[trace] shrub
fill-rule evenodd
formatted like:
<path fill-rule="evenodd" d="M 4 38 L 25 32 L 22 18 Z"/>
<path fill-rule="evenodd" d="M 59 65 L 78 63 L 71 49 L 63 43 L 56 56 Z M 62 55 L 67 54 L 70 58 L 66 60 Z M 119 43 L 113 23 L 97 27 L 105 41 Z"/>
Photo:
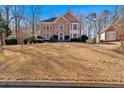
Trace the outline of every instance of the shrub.
<path fill-rule="evenodd" d="M 83 42 L 87 42 L 88 38 L 87 35 L 82 35 L 81 38 L 82 43 Z"/>
<path fill-rule="evenodd" d="M 34 36 L 30 37 L 29 37 L 24 40 L 24 44 L 27 44 L 28 42 L 31 43 L 36 43 L 36 40 Z"/>
<path fill-rule="evenodd" d="M 71 37 L 70 42 L 81 42 L 80 38 L 72 38 Z"/>
<path fill-rule="evenodd" d="M 51 37 L 49 41 L 50 42 L 57 42 L 59 40 L 55 39 L 57 38 Z"/>
<path fill-rule="evenodd" d="M 65 36 L 65 41 L 69 41 L 70 37 L 69 35 L 65 35 L 64 38 Z"/>
<path fill-rule="evenodd" d="M 27 44 L 28 43 L 28 39 L 26 39 L 28 38 L 24 39 L 24 44 Z"/>
<path fill-rule="evenodd" d="M 58 40 L 58 35 L 53 35 L 53 38 L 57 40 Z"/>
<path fill-rule="evenodd" d="M 43 37 L 41 36 L 37 36 L 38 39 L 43 39 Z"/>
<path fill-rule="evenodd" d="M 17 39 L 12 38 L 14 39 L 6 39 L 5 41 L 6 45 L 17 45 Z"/>
<path fill-rule="evenodd" d="M 43 43 L 45 41 L 41 40 L 36 40 L 35 44 L 36 43 Z"/>

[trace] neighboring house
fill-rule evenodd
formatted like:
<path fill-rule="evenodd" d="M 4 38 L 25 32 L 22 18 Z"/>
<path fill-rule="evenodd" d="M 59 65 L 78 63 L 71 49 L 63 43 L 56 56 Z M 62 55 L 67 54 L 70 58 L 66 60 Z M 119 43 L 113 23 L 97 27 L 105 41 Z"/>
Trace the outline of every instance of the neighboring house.
<path fill-rule="evenodd" d="M 124 17 L 123 17 L 121 18 L 120 18 L 117 20 L 113 22 L 101 31 L 97 36 L 97 42 L 99 38 L 100 41 L 110 42 L 108 41 L 116 41 L 120 40 L 120 37 L 119 32 L 122 32 L 121 35 L 124 33 L 123 29 L 124 31 Z"/>
<path fill-rule="evenodd" d="M 24 26 L 20 26 L 20 28 L 17 33 L 23 32 L 25 36 L 25 38 L 28 37 L 32 36 L 32 32 L 30 31 L 32 31 L 30 26 L 28 25 Z M 15 27 L 13 27 L 11 28 L 12 34 L 11 36 L 16 38 L 16 34 Z"/>
<path fill-rule="evenodd" d="M 23 33 L 25 36 L 25 38 L 32 37 L 30 36 L 34 36 L 36 35 L 32 35 L 32 27 L 29 25 L 21 25 L 19 30 L 17 31 L 19 32 L 23 32 Z M 16 38 L 16 34 L 15 27 L 11 27 L 12 35 L 11 36 Z M 35 34 L 36 33 L 39 31 L 35 30 Z"/>
<path fill-rule="evenodd" d="M 41 21 L 41 36 L 47 40 L 48 40 L 51 38 L 49 37 L 56 36 L 59 38 L 57 39 L 61 41 L 65 40 L 66 35 L 67 36 L 70 36 L 70 38 L 79 38 L 81 35 L 81 28 L 82 24 L 76 19 L 77 18 L 73 16 L 71 12 L 67 12 L 66 14 L 58 17 L 55 17 L 44 20 Z"/>

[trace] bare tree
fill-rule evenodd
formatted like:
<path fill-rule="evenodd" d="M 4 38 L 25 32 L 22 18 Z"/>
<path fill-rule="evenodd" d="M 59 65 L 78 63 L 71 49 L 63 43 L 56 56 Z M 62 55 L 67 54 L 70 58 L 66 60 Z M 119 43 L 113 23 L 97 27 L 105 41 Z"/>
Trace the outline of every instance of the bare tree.
<path fill-rule="evenodd" d="M 87 23 L 88 27 L 88 36 L 89 40 L 92 40 L 93 39 L 95 34 L 93 33 L 95 33 L 96 25 L 96 13 L 92 13 L 94 12 L 90 13 L 89 13 L 86 18 L 87 20 L 88 25 Z"/>
<path fill-rule="evenodd" d="M 29 7 L 31 14 L 29 20 L 30 23 L 32 27 L 32 36 L 36 35 L 35 34 L 35 26 L 37 22 L 38 24 L 41 13 L 41 6 L 30 6 L 30 9 Z"/>
<path fill-rule="evenodd" d="M 54 9 L 51 9 L 49 12 L 49 14 L 50 18 L 55 17 L 56 17 L 56 13 Z"/>
<path fill-rule="evenodd" d="M 20 29 L 20 24 L 22 17 L 23 19 L 24 11 L 24 6 L 16 6 L 16 5 L 12 7 L 12 12 L 14 17 L 15 27 L 16 37 L 17 39 L 17 34 Z"/>
<path fill-rule="evenodd" d="M 1 48 L 3 44 L 3 35 L 5 32 L 5 21 L 1 14 L 1 10 L 0 13 L 0 49 L 3 49 Z"/>
<path fill-rule="evenodd" d="M 113 21 L 118 19 L 119 17 L 119 7 L 117 5 L 114 10 L 112 11 L 113 13 L 111 21 L 112 20 Z"/>
<path fill-rule="evenodd" d="M 80 35 L 85 34 L 86 34 L 86 31 L 84 29 L 85 24 L 86 26 L 85 21 L 85 15 L 81 12 L 83 11 L 79 10 L 75 12 L 75 15 L 78 20 L 81 24 Z"/>
<path fill-rule="evenodd" d="M 124 49 L 124 42 L 123 44 L 124 40 L 124 29 L 122 28 L 124 28 L 122 24 L 121 25 L 120 27 L 117 27 L 121 30 L 117 31 L 120 38 L 121 47 Z M 120 10 L 121 18 L 124 19 L 124 6 L 122 6 Z"/>
<path fill-rule="evenodd" d="M 100 14 L 99 18 L 101 19 L 102 28 L 105 28 L 108 24 L 110 20 L 109 19 L 110 15 L 109 17 L 110 11 L 106 10 L 103 10 Z"/>

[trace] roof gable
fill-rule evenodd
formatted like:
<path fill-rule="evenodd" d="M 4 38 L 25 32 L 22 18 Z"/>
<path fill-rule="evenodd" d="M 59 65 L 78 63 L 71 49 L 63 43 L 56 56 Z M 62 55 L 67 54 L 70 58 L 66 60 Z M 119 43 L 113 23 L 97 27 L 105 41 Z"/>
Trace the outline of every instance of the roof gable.
<path fill-rule="evenodd" d="M 70 22 L 80 22 L 75 18 L 77 17 L 74 17 L 70 11 L 68 12 L 63 16 Z"/>
<path fill-rule="evenodd" d="M 114 20 L 107 26 L 99 33 L 101 33 L 109 31 L 115 30 L 115 26 L 114 28 L 115 24 L 117 24 L 117 22 L 121 19 L 116 19 Z"/>
<path fill-rule="evenodd" d="M 55 21 L 56 22 L 60 20 L 61 19 L 65 20 L 66 22 L 70 22 L 63 16 L 58 17 Z"/>
<path fill-rule="evenodd" d="M 58 17 L 54 17 L 40 21 L 43 22 L 55 22 L 61 18 L 62 18 L 66 21 L 71 23 L 72 22 L 79 22 L 76 17 L 75 18 L 69 10 L 65 15 Z"/>
<path fill-rule="evenodd" d="M 109 31 L 114 31 L 115 29 L 113 25 L 111 24 L 109 25 L 103 29 L 100 33 L 106 32 Z"/>

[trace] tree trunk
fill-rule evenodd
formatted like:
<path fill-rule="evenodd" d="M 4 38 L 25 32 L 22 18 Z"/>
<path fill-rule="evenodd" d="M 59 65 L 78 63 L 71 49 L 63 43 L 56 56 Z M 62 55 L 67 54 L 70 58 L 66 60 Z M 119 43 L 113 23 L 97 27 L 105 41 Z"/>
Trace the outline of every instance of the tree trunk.
<path fill-rule="evenodd" d="M 121 41 L 120 39 L 121 46 L 124 50 L 124 44 L 123 43 L 124 41 L 122 35 L 121 37 Z"/>
<path fill-rule="evenodd" d="M 0 34 L 0 51 L 2 51 L 3 40 L 2 39 L 2 34 Z"/>
<path fill-rule="evenodd" d="M 10 6 L 8 5 L 7 4 L 5 10 L 6 8 L 6 37 L 10 36 L 9 35 L 8 33 L 9 27 L 9 14 Z"/>
<path fill-rule="evenodd" d="M 3 41 L 2 34 L 0 34 L 0 38 L 1 46 L 3 45 Z"/>
<path fill-rule="evenodd" d="M 6 28 L 6 39 L 9 35 L 8 30 L 9 32 L 9 27 L 7 23 Z"/>

